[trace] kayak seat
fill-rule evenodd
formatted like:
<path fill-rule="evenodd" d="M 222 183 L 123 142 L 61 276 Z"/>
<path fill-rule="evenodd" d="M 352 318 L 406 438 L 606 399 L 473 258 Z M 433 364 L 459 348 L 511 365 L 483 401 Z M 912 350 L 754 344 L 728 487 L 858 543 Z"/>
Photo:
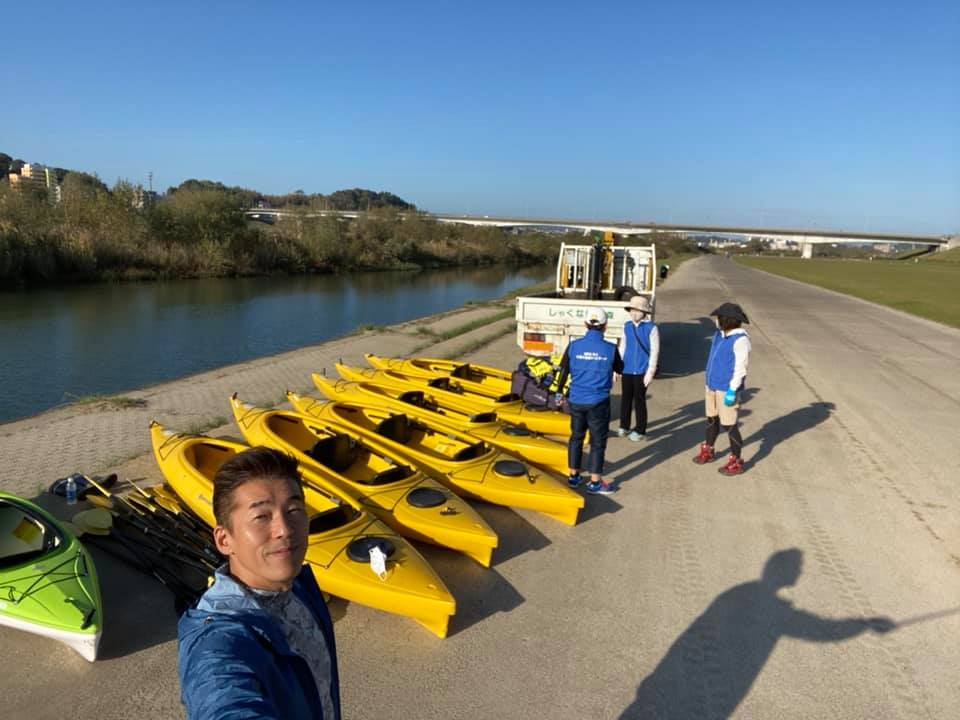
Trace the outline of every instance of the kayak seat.
<path fill-rule="evenodd" d="M 426 402 L 424 392 L 419 390 L 412 390 L 401 393 L 398 399 L 402 402 L 410 404 L 419 407 L 426 407 Z"/>
<path fill-rule="evenodd" d="M 429 380 L 428 385 L 431 387 L 444 390 L 451 390 L 449 378 L 445 377 L 437 377 Z"/>
<path fill-rule="evenodd" d="M 366 485 L 376 486 L 389 484 L 406 478 L 413 474 L 413 469 L 405 465 L 399 465 L 390 467 L 378 473 L 362 483 Z"/>
<path fill-rule="evenodd" d="M 326 532 L 342 526 L 356 518 L 359 513 L 351 506 L 346 504 L 342 504 L 338 506 L 312 516 L 309 520 L 309 534 L 314 534 Z"/>
<path fill-rule="evenodd" d="M 468 417 L 470 423 L 489 423 L 497 420 L 496 412 L 491 411 L 489 412 L 482 412 L 473 414 Z"/>
<path fill-rule="evenodd" d="M 407 444 L 411 438 L 411 422 L 407 415 L 403 414 L 392 415 L 379 422 L 375 430 L 377 434 L 401 444 Z"/>
<path fill-rule="evenodd" d="M 356 461 L 361 449 L 359 444 L 348 435 L 341 433 L 318 440 L 306 453 L 310 457 L 325 466 L 336 472 L 341 472 L 347 469 Z"/>
<path fill-rule="evenodd" d="M 453 377 L 463 379 L 470 379 L 471 375 L 471 369 L 469 363 L 460 365 L 455 368 L 450 372 L 450 376 Z"/>
<path fill-rule="evenodd" d="M 456 462 L 461 462 L 471 460 L 480 457 L 485 453 L 487 449 L 483 442 L 480 441 L 462 448 L 453 455 L 451 459 Z"/>

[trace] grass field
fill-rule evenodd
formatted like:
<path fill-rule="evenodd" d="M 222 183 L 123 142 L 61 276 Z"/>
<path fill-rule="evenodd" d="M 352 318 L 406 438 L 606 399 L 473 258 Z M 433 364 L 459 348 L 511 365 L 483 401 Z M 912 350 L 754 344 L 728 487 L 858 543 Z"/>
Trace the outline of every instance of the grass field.
<path fill-rule="evenodd" d="M 737 257 L 738 261 L 755 268 L 857 297 L 956 327 L 960 327 L 960 254 L 953 250 L 916 261 L 876 261 L 825 259 L 802 260 L 797 258 Z"/>

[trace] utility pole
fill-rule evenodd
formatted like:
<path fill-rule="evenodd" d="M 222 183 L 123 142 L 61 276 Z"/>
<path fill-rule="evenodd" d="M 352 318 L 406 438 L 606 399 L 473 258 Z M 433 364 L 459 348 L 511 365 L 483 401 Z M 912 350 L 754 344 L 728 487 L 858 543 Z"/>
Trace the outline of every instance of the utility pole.
<path fill-rule="evenodd" d="M 150 192 L 152 192 L 152 188 L 153 172 L 149 170 L 148 174 L 148 178 L 149 188 Z"/>

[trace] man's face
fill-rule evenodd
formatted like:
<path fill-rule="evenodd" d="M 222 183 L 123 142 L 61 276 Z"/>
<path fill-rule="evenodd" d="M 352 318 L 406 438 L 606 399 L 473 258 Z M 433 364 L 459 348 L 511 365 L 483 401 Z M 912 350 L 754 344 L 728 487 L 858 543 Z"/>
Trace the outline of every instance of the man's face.
<path fill-rule="evenodd" d="M 229 558 L 231 575 L 251 588 L 278 591 L 288 589 L 303 565 L 308 540 L 308 520 L 301 491 L 292 481 L 280 479 L 259 479 L 246 482 L 235 489 L 229 527 L 217 526 L 213 532 L 218 549 Z"/>

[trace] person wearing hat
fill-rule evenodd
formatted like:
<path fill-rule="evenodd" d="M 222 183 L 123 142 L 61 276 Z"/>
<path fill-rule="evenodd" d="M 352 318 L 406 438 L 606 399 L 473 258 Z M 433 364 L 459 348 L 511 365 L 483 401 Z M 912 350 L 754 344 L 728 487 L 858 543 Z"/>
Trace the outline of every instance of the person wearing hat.
<path fill-rule="evenodd" d="M 623 362 L 616 344 L 605 340 L 603 336 L 607 322 L 606 312 L 593 306 L 584 312 L 586 331 L 584 336 L 570 342 L 561 360 L 558 386 L 562 388 L 569 374 L 570 380 L 568 407 L 571 417 L 571 434 L 568 445 L 569 486 L 578 487 L 582 481 L 580 470 L 585 436 L 588 429 L 590 433 L 590 447 L 589 468 L 591 478 L 585 487 L 590 494 L 611 494 L 614 490 L 611 484 L 601 480 L 610 418 L 610 395 L 614 374 L 623 372 Z"/>
<path fill-rule="evenodd" d="M 622 388 L 620 414 L 620 425 L 617 431 L 618 437 L 627 437 L 632 441 L 640 441 L 646 434 L 647 416 L 646 391 L 656 372 L 659 353 L 659 333 L 657 327 L 650 319 L 652 308 L 648 297 L 635 294 L 624 309 L 629 313 L 629 319 L 624 323 L 622 336 L 617 344 L 624 361 L 624 369 L 621 376 Z M 630 418 L 635 411 L 636 423 L 631 430 Z"/>
<path fill-rule="evenodd" d="M 693 460 L 697 465 L 715 461 L 714 445 L 721 429 L 727 429 L 730 443 L 730 453 L 725 464 L 718 471 L 725 475 L 737 475 L 744 471 L 741 454 L 743 441 L 737 425 L 741 391 L 744 385 L 751 346 L 749 337 L 741 325 L 749 323 L 746 313 L 735 303 L 725 302 L 709 314 L 716 318 L 716 329 L 708 357 L 705 375 L 706 382 L 705 399 L 707 422 L 705 438 Z"/>

